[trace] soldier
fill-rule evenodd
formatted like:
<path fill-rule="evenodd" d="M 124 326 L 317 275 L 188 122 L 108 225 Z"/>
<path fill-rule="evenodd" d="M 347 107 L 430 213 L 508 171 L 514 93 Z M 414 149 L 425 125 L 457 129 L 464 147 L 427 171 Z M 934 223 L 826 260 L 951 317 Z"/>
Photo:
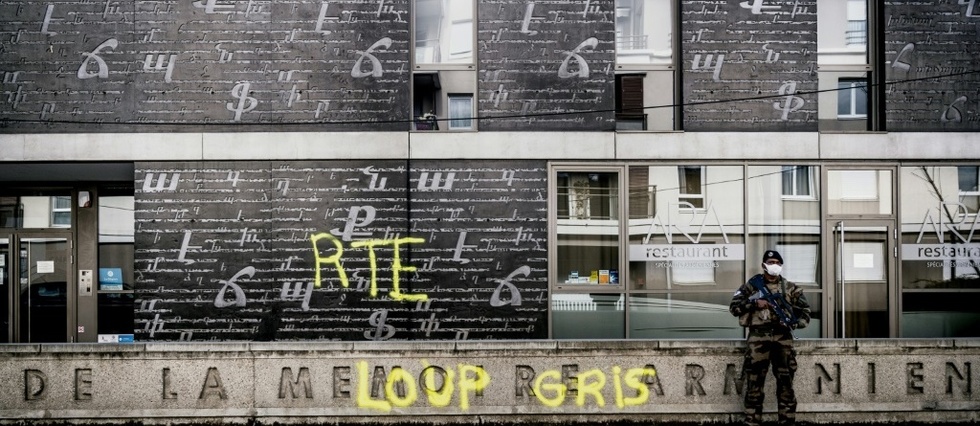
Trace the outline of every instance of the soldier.
<path fill-rule="evenodd" d="M 801 288 L 781 276 L 783 260 L 778 251 L 770 250 L 765 252 L 762 261 L 763 273 L 754 276 L 734 293 L 730 306 L 730 312 L 739 319 L 739 324 L 748 328 L 746 342 L 747 346 L 743 370 L 746 386 L 744 397 L 745 424 L 749 426 L 761 425 L 761 416 L 764 399 L 763 387 L 771 362 L 776 380 L 778 408 L 778 420 L 780 425 L 794 425 L 797 402 L 793 387 L 794 376 L 797 369 L 796 354 L 793 344 L 792 329 L 805 327 L 810 319 L 810 308 Z"/>

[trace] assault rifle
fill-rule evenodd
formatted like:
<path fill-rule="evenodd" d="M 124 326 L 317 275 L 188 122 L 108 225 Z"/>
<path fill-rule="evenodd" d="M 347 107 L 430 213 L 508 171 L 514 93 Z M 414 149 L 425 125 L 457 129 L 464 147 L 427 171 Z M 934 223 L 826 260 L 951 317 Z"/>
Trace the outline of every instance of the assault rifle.
<path fill-rule="evenodd" d="M 781 323 L 789 329 L 792 336 L 792 331 L 798 323 L 798 318 L 793 314 L 792 307 L 788 305 L 784 297 L 780 295 L 773 294 L 768 288 L 761 277 L 755 277 L 748 282 L 758 291 L 749 297 L 749 301 L 755 302 L 760 299 L 766 300 L 773 310 Z"/>

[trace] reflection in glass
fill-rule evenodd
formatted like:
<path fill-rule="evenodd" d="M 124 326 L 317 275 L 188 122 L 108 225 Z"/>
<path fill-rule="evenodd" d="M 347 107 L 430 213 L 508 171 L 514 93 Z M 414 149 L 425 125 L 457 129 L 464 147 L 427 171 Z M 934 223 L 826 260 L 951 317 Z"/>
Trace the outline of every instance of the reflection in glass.
<path fill-rule="evenodd" d="M 552 294 L 553 338 L 558 339 L 620 339 L 625 338 L 625 320 L 624 299 L 622 294 L 597 294 L 593 293 L 569 294 Z"/>
<path fill-rule="evenodd" d="M 743 281 L 744 247 L 742 243 L 742 166 L 630 166 L 629 171 L 629 194 L 630 274 L 631 288 L 635 290 L 666 290 L 696 286 L 717 290 L 737 288 Z M 690 209 L 691 192 L 698 191 L 700 209 Z"/>
<path fill-rule="evenodd" d="M 557 177 L 558 192 L 557 198 L 557 281 L 564 284 L 618 285 L 620 257 L 619 252 L 619 186 L 617 173 L 603 172 L 558 172 Z"/>
<path fill-rule="evenodd" d="M 591 221 L 592 224 L 601 224 L 597 221 L 606 220 L 618 220 L 618 179 L 616 173 L 598 172 L 560 172 L 557 177 L 558 187 L 558 219 L 581 220 Z M 584 223 L 579 222 L 573 224 L 584 225 Z"/>
<path fill-rule="evenodd" d="M 0 228 L 28 228 L 35 229 L 68 228 L 72 227 L 72 197 L 68 195 L 56 195 L 52 196 L 10 196 L 0 197 Z"/>
<path fill-rule="evenodd" d="M 69 248 L 68 241 L 62 238 L 25 238 L 20 240 L 21 252 L 19 261 L 21 266 L 20 301 L 20 342 L 27 343 L 52 342 L 65 342 L 67 333 L 67 281 L 68 272 L 66 268 Z"/>
<path fill-rule="evenodd" d="M 892 215 L 892 174 L 890 170 L 831 170 L 827 172 L 828 196 L 828 214 L 881 215 Z"/>
<path fill-rule="evenodd" d="M 901 233 L 902 307 L 900 327 L 902 337 L 927 338 L 950 337 L 980 337 L 980 312 L 977 308 L 980 297 L 980 234 L 978 224 L 978 209 L 975 203 L 977 165 L 960 166 L 927 166 L 905 167 L 901 168 Z"/>
<path fill-rule="evenodd" d="M 134 331 L 134 319 L 135 315 L 133 305 L 135 297 L 132 291 L 134 287 L 134 237 L 135 233 L 134 196 L 128 195 L 102 195 L 99 200 L 99 232 L 98 315 L 98 335 L 116 335 L 121 334 L 132 335 Z M 131 193 L 131 189 L 123 192 Z"/>
<path fill-rule="evenodd" d="M 732 316 L 728 309 L 731 299 L 731 293 L 681 293 L 676 292 L 664 294 L 632 295 L 630 299 L 630 338 L 669 339 L 704 339 L 737 338 L 743 337 L 743 330 L 736 318 Z"/>
<path fill-rule="evenodd" d="M 10 294 L 9 290 L 13 284 L 11 278 L 12 274 L 9 268 L 13 265 L 13 260 L 10 255 L 10 239 L 6 238 L 0 238 L 0 343 L 6 343 L 11 342 L 10 323 Z"/>
<path fill-rule="evenodd" d="M 980 188 L 977 187 L 980 182 L 980 167 L 974 166 L 958 166 L 959 203 L 968 211 L 977 212 L 980 208 Z"/>
<path fill-rule="evenodd" d="M 887 245 L 888 227 L 847 227 L 845 222 L 843 247 L 837 242 L 834 247 L 837 270 L 836 274 L 843 302 L 843 338 L 885 338 L 889 336 L 889 304 L 887 275 L 888 261 L 885 250 Z M 842 255 L 835 252 L 842 249 Z"/>
<path fill-rule="evenodd" d="M 782 195 L 785 197 L 791 197 L 811 199 L 815 197 L 815 188 L 813 172 L 815 167 L 803 165 L 795 165 L 793 166 L 782 166 Z"/>
<path fill-rule="evenodd" d="M 649 64 L 668 65 L 672 64 L 672 0 L 616 0 L 616 60 L 618 64 Z"/>
<path fill-rule="evenodd" d="M 130 195 L 124 196 L 101 196 L 99 200 L 99 265 L 100 269 L 98 291 L 133 290 L 134 241 L 135 229 L 134 204 L 134 197 Z M 118 270 L 119 278 L 114 275 L 107 276 L 106 269 Z"/>
<path fill-rule="evenodd" d="M 980 304 L 980 291 L 964 292 L 960 293 L 904 291 L 903 296 L 902 329 L 902 338 L 928 338 L 949 337 L 953 338 L 980 337 L 980 313 L 977 309 Z"/>
<path fill-rule="evenodd" d="M 71 227 L 71 196 L 55 196 L 51 198 L 51 227 Z"/>
<path fill-rule="evenodd" d="M 761 273 L 761 259 L 764 252 L 773 249 L 779 252 L 784 260 L 783 276 L 803 288 L 811 306 L 822 297 L 821 286 L 820 240 L 821 236 L 820 216 L 818 167 L 806 165 L 769 165 L 763 166 L 749 166 L 747 170 L 748 182 L 747 186 L 748 240 L 746 251 L 748 270 L 745 275 L 750 276 Z M 820 337 L 821 313 L 814 311 L 809 327 L 804 333 L 809 336 Z"/>
<path fill-rule="evenodd" d="M 416 0 L 413 17 L 415 21 L 415 64 L 468 64 L 473 62 L 474 55 L 473 22 L 474 13 L 472 0 Z"/>
<path fill-rule="evenodd" d="M 866 81 L 861 79 L 849 79 L 841 78 L 838 82 L 838 119 L 862 119 L 867 118 L 868 94 Z"/>
<path fill-rule="evenodd" d="M 679 197 L 679 201 L 691 205 L 688 207 L 699 208 L 704 208 L 704 197 L 702 184 L 703 180 L 703 168 L 700 166 L 678 166 L 678 185 L 680 193 Z"/>
<path fill-rule="evenodd" d="M 867 21 L 867 11 L 866 0 L 847 0 L 846 11 L 847 24 L 845 36 L 846 44 L 849 49 L 857 49 L 862 51 L 866 50 L 868 36 L 867 35 L 868 22 Z"/>
<path fill-rule="evenodd" d="M 743 206 L 743 168 L 739 166 L 643 166 L 629 167 L 629 200 L 630 338 L 737 338 L 742 336 L 741 327 L 727 309 L 733 290 L 744 283 Z"/>
<path fill-rule="evenodd" d="M 449 128 L 455 130 L 472 129 L 472 119 L 473 115 L 472 108 L 473 100 L 472 95 L 467 94 L 465 95 L 449 95 L 448 99 L 449 105 Z"/>

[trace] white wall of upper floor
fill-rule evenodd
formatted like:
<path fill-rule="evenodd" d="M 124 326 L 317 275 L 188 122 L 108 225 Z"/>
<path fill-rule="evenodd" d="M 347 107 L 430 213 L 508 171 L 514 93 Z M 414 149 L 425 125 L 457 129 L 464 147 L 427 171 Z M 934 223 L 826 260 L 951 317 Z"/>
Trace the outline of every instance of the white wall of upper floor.
<path fill-rule="evenodd" d="M 980 159 L 980 133 L 970 132 L 823 133 L 815 132 L 435 132 L 277 132 L 209 133 L 77 133 L 55 134 L 0 134 L 0 162 L 175 161 L 217 160 L 398 159 L 516 159 L 626 161 L 639 160 L 735 160 L 758 161 L 772 160 L 923 161 L 943 160 L 964 161 Z"/>

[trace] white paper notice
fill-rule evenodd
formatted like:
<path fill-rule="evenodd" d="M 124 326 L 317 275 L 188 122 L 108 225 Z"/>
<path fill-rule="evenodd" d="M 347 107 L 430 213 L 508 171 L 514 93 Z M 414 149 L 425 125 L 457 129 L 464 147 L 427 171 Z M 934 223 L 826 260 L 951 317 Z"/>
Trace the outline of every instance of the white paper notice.
<path fill-rule="evenodd" d="M 36 273 L 55 273 L 54 261 L 38 261 L 36 268 Z"/>
<path fill-rule="evenodd" d="M 874 254 L 868 253 L 857 253 L 853 255 L 853 268 L 874 268 Z"/>

